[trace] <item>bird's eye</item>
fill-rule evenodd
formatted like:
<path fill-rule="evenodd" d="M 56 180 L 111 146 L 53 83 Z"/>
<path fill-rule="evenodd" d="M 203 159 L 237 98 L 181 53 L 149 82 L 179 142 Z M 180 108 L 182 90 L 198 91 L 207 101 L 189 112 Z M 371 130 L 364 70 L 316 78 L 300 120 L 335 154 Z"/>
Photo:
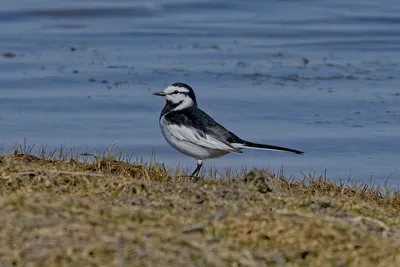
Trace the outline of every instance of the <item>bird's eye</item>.
<path fill-rule="evenodd" d="M 178 94 L 179 93 L 177 89 L 176 91 L 175 89 L 174 94 Z"/>

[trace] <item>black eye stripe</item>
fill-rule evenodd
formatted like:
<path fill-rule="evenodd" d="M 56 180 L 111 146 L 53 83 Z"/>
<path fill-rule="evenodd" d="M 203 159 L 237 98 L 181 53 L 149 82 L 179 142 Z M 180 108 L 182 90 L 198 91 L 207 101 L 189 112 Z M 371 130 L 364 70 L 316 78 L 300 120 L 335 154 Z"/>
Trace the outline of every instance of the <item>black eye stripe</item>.
<path fill-rule="evenodd" d="M 190 93 L 186 92 L 180 92 L 176 90 L 175 91 L 168 94 L 168 95 L 179 94 L 179 93 L 182 94 L 187 95 Z"/>

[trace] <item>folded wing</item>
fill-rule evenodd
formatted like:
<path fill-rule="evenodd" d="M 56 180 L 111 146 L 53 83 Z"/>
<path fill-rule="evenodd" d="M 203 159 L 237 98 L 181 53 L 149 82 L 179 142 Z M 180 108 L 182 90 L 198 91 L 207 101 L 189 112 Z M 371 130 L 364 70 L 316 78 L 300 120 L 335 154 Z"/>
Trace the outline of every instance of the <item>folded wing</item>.
<path fill-rule="evenodd" d="M 203 147 L 225 151 L 241 153 L 241 150 L 233 146 L 227 141 L 217 135 L 211 133 L 205 133 L 204 131 L 190 127 L 185 126 L 181 125 L 176 125 L 172 124 L 167 127 L 170 127 L 170 133 L 176 138 L 180 140 L 192 143 Z"/>

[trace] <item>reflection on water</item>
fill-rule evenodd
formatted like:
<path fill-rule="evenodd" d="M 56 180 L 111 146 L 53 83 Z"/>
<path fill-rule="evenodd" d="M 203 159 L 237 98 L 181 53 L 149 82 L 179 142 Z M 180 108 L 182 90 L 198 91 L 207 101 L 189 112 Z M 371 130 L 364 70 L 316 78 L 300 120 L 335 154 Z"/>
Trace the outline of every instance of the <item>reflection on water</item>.
<path fill-rule="evenodd" d="M 29 144 L 46 145 L 52 150 L 63 144 L 81 151 L 102 150 L 118 140 L 118 146 L 127 153 L 148 159 L 154 150 L 158 159 L 172 165 L 180 162 L 194 168 L 195 161 L 174 151 L 164 140 L 159 130 L 157 120 L 164 102 L 151 96 L 151 92 L 160 90 L 170 83 L 180 81 L 190 84 L 195 89 L 200 107 L 241 137 L 254 141 L 287 146 L 304 150 L 307 154 L 299 156 L 273 152 L 247 151 L 242 155 L 231 155 L 205 163 L 209 166 L 238 168 L 243 165 L 279 169 L 283 166 L 286 174 L 321 173 L 325 167 L 330 177 L 344 180 L 349 176 L 355 179 L 380 183 L 396 184 L 399 178 L 400 122 L 399 56 L 400 52 L 400 5 L 393 0 L 383 5 L 376 1 L 281 1 L 272 3 L 265 1 L 159 1 L 138 3 L 130 1 L 70 1 L 38 0 L 22 2 L 6 0 L 0 10 L 0 54 L 0 106 L 1 140 L 6 149 L 26 138 Z"/>

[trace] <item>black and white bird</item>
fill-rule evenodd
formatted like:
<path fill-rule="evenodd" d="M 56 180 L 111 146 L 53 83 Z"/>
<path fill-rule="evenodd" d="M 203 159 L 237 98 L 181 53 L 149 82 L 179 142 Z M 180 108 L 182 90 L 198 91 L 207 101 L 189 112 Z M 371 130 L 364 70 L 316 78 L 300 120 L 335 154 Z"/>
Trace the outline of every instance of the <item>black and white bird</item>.
<path fill-rule="evenodd" d="M 298 150 L 282 147 L 255 143 L 243 140 L 217 122 L 202 110 L 198 108 L 194 91 L 189 85 L 182 83 L 174 83 L 165 88 L 162 92 L 157 92 L 152 95 L 163 96 L 166 100 L 166 104 L 161 112 L 159 119 L 160 128 L 167 142 L 175 149 L 184 154 L 197 159 L 197 166 L 191 176 L 197 176 L 203 164 L 204 159 L 220 157 L 232 152 L 242 153 L 242 149 L 248 148 L 252 149 L 273 150 L 289 152 L 297 154 L 303 154 L 304 152 Z"/>

